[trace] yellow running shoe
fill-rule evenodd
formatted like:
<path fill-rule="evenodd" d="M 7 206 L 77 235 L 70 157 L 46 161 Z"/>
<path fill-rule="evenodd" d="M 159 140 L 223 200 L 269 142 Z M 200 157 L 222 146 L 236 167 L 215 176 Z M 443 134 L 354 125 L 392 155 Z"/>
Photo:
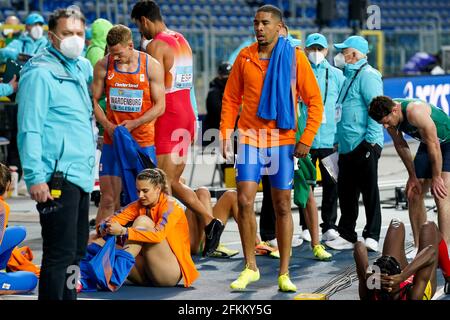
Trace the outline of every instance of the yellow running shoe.
<path fill-rule="evenodd" d="M 274 251 L 269 254 L 269 256 L 273 258 L 280 259 L 280 253 L 278 249 Z M 290 255 L 291 257 L 292 255 L 292 250 L 291 248 Z"/>
<path fill-rule="evenodd" d="M 210 255 L 210 257 L 221 258 L 229 258 L 234 256 L 238 254 L 240 252 L 237 250 L 233 250 L 228 248 L 221 244 L 219 244 L 219 245 L 215 251 Z"/>
<path fill-rule="evenodd" d="M 260 273 L 258 268 L 257 271 L 250 270 L 247 265 L 245 268 L 240 274 L 237 280 L 236 280 L 231 283 L 230 288 L 234 290 L 244 290 L 247 286 L 249 283 L 258 281 L 260 278 Z"/>
<path fill-rule="evenodd" d="M 323 245 L 315 245 L 313 248 L 313 253 L 315 257 L 319 260 L 324 261 L 328 261 L 331 259 L 332 255 L 333 254 L 328 253 Z"/>
<path fill-rule="evenodd" d="M 280 275 L 278 278 L 278 280 L 279 290 L 283 292 L 296 292 L 297 290 L 296 286 L 292 283 L 289 277 L 289 275 L 287 272 L 286 274 Z"/>
<path fill-rule="evenodd" d="M 261 241 L 260 243 L 255 246 L 255 255 L 268 255 L 277 250 L 277 247 L 274 247 L 270 245 L 267 241 Z"/>
<path fill-rule="evenodd" d="M 277 250 L 270 252 L 269 256 L 276 259 L 280 259 L 280 253 L 278 249 Z"/>

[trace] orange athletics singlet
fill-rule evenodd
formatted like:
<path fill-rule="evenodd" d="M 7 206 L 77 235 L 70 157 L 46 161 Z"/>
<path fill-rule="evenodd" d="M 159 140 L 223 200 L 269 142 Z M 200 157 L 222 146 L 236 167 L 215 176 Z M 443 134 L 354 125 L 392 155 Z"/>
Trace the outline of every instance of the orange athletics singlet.
<path fill-rule="evenodd" d="M 155 127 L 156 138 L 155 145 L 157 155 L 166 154 L 177 153 L 182 157 L 186 155 L 189 147 L 194 138 L 195 123 L 196 119 L 190 98 L 190 91 L 193 85 L 193 60 L 192 51 L 186 39 L 180 33 L 169 30 L 166 30 L 157 34 L 153 39 L 163 41 L 169 45 L 173 51 L 174 55 L 174 62 L 169 72 L 165 72 L 166 104 L 165 113 L 156 120 Z"/>
<path fill-rule="evenodd" d="M 117 125 L 126 120 L 133 120 L 140 117 L 151 108 L 153 104 L 151 98 L 149 81 L 147 72 L 148 56 L 145 52 L 138 52 L 139 56 L 137 69 L 133 72 L 123 72 L 118 70 L 112 56 L 108 55 L 107 74 L 105 78 L 106 104 L 106 115 L 108 120 Z M 141 147 L 146 147 L 154 145 L 154 121 L 143 124 L 132 131 L 131 134 Z M 104 135 L 104 143 L 108 144 L 112 144 L 112 136 L 111 138 L 105 130 Z"/>

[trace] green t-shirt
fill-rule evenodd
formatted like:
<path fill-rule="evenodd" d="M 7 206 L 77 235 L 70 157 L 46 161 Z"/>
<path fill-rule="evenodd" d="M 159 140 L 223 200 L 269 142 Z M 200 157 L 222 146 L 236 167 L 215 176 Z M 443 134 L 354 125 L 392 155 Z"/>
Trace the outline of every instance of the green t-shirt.
<path fill-rule="evenodd" d="M 450 116 L 446 114 L 443 110 L 431 104 L 429 104 L 431 108 L 431 118 L 436 126 L 437 132 L 437 136 L 440 142 L 441 143 L 445 143 L 450 142 Z M 403 116 L 403 121 L 399 124 L 398 129 L 399 130 L 420 141 L 423 142 L 422 138 L 417 127 L 413 126 L 408 120 L 406 115 L 406 111 L 407 107 L 411 102 L 422 101 L 418 99 L 402 99 L 392 99 L 396 102 L 400 103 Z"/>

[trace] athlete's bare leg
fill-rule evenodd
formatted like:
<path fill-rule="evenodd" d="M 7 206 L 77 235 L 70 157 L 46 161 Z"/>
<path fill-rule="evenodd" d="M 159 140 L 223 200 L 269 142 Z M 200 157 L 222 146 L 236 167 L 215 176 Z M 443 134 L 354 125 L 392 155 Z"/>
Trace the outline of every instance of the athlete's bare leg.
<path fill-rule="evenodd" d="M 237 199 L 237 195 L 236 191 L 228 190 L 221 196 L 212 209 L 214 217 L 222 221 L 225 226 L 229 218 L 232 217 L 237 221 L 238 210 Z M 188 220 L 189 226 L 191 250 L 191 254 L 197 254 L 202 251 L 205 238 L 204 229 L 205 225 L 202 220 L 189 209 L 186 209 L 186 215 Z M 203 187 L 196 190 L 196 194 L 205 206 L 211 206 L 211 197 L 208 189 Z"/>
<path fill-rule="evenodd" d="M 120 195 L 122 187 L 122 182 L 120 177 L 112 176 L 100 176 L 99 180 L 100 184 L 100 188 L 101 196 L 100 200 L 99 207 L 96 218 L 96 224 L 98 224 L 107 217 L 112 215 L 116 211 L 120 209 Z"/>
<path fill-rule="evenodd" d="M 411 194 L 408 198 L 408 208 L 411 226 L 413 233 L 415 247 L 417 248 L 419 244 L 419 235 L 421 226 L 426 222 L 426 210 L 424 200 L 425 196 L 428 191 L 430 187 L 431 179 L 419 179 L 422 189 L 422 193 L 420 194 L 413 192 Z"/>
<path fill-rule="evenodd" d="M 166 239 L 159 243 L 141 243 L 133 241 L 127 242 L 124 247 L 124 250 L 130 253 L 135 257 L 138 257 L 137 262 L 130 273 L 129 276 L 130 281 L 143 285 L 147 285 L 150 283 L 146 283 L 148 278 L 153 286 L 174 286 L 181 280 L 181 270 L 177 259 L 170 247 Z M 145 228 L 149 230 L 154 228 L 155 224 L 148 216 L 140 216 L 133 222 L 133 227 Z M 142 250 L 142 256 L 138 255 Z M 139 281 L 145 281 L 143 283 Z"/>
<path fill-rule="evenodd" d="M 423 298 L 426 287 L 430 280 L 432 291 L 430 299 L 433 296 L 436 290 L 436 271 L 438 263 L 438 249 L 441 238 L 438 228 L 434 222 L 427 222 L 421 226 L 419 238 L 419 249 L 416 257 L 417 259 L 424 249 L 432 252 L 432 257 L 429 261 L 429 263 L 417 271 L 414 277 L 413 286 L 409 298 L 413 300 L 422 300 Z"/>
<path fill-rule="evenodd" d="M 311 247 L 313 247 L 320 244 L 319 237 L 319 232 L 318 211 L 317 206 L 312 189 L 310 189 L 310 191 L 306 205 L 305 212 L 305 220 L 306 224 L 311 236 Z"/>
<path fill-rule="evenodd" d="M 436 207 L 437 205 L 438 219 L 438 223 L 439 229 L 443 237 L 447 244 L 450 243 L 450 172 L 442 172 L 441 176 L 442 176 L 445 185 L 447 189 L 447 197 L 443 199 L 435 197 Z"/>
<path fill-rule="evenodd" d="M 272 187 L 271 193 L 272 195 L 274 210 L 276 214 L 276 232 L 279 254 L 280 252 L 280 265 L 279 276 L 288 273 L 293 233 L 293 220 L 291 210 L 291 190 L 283 190 Z M 253 255 L 254 253 L 254 247 L 252 247 Z"/>
<path fill-rule="evenodd" d="M 172 195 L 178 199 L 196 214 L 201 217 L 206 225 L 210 223 L 213 218 L 211 209 L 206 208 L 192 189 L 179 181 L 185 167 L 186 159 L 180 159 L 180 163 L 174 163 L 172 154 L 157 155 L 158 167 L 166 173 L 167 177 L 167 182 Z"/>
<path fill-rule="evenodd" d="M 238 213 L 238 227 L 244 254 L 244 258 L 249 269 L 256 271 L 257 267 L 254 248 L 256 237 L 256 218 L 254 210 L 254 203 L 258 186 L 257 182 L 247 181 L 237 182 Z"/>

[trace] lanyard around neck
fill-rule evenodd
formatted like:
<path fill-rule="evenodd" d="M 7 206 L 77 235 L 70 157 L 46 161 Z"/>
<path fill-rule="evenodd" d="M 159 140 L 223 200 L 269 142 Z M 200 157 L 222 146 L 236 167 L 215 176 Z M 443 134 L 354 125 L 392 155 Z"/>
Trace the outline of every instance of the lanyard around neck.
<path fill-rule="evenodd" d="M 353 77 L 348 87 L 347 88 L 343 98 L 340 103 L 343 104 L 346 98 L 353 83 L 356 78 L 360 72 L 368 63 L 369 62 L 366 62 L 359 68 Z M 340 93 L 339 98 L 341 95 Z M 341 92 L 342 94 L 342 91 Z M 338 100 L 339 102 L 339 99 Z"/>
<path fill-rule="evenodd" d="M 329 68 L 326 68 L 326 72 L 325 85 L 325 91 L 323 105 L 325 106 L 327 99 L 328 92 L 329 76 Z"/>

